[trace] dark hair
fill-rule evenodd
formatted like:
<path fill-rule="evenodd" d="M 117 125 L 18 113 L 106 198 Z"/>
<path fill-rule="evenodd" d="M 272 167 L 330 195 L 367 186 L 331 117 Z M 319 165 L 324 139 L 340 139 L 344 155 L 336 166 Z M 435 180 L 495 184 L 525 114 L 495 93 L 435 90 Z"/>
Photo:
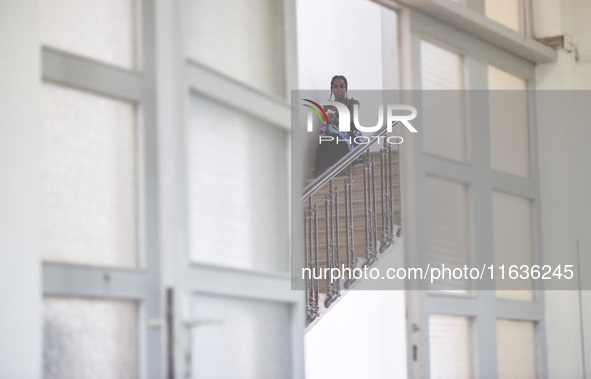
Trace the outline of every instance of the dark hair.
<path fill-rule="evenodd" d="M 346 77 L 342 75 L 336 75 L 332 77 L 330 84 L 331 90 L 331 94 L 329 98 L 329 100 L 331 99 L 333 95 L 332 91 L 332 87 L 334 83 L 335 80 L 340 79 L 344 81 L 345 85 L 346 92 L 345 93 L 345 97 L 347 97 L 348 85 L 348 83 Z"/>

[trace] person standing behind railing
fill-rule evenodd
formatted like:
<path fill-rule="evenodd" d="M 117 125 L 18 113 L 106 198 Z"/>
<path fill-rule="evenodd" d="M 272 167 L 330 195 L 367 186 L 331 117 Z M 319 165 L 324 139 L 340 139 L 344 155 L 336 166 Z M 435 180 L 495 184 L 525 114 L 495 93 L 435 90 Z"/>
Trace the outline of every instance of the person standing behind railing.
<path fill-rule="evenodd" d="M 325 171 L 356 146 L 355 137 L 361 136 L 361 133 L 357 130 L 353 124 L 353 118 L 351 118 L 350 132 L 339 131 L 339 119 L 338 110 L 333 106 L 329 105 L 324 107 L 328 119 L 326 123 L 321 126 L 320 131 L 320 135 L 331 136 L 335 138 L 330 141 L 326 141 L 318 145 L 316 150 L 315 165 L 315 176 L 317 177 Z M 344 104 L 349 110 L 349 114 L 353 115 L 354 106 L 361 104 L 357 100 L 347 97 L 348 85 L 347 79 L 341 75 L 337 75 L 332 78 L 330 85 L 331 91 L 330 101 L 334 94 L 334 100 Z M 359 163 L 362 158 L 358 158 Z"/>

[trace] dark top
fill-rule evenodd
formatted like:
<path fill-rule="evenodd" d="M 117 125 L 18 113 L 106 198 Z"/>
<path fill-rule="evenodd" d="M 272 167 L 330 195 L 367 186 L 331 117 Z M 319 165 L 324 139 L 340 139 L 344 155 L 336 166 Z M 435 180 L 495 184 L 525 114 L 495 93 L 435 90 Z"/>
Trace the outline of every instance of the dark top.
<path fill-rule="evenodd" d="M 328 105 L 324 107 L 325 112 L 329 115 L 329 119 L 331 118 L 330 114 L 334 114 L 336 118 L 332 118 L 328 125 L 322 125 L 320 131 L 320 135 L 324 135 L 333 137 L 332 141 L 323 141 L 319 143 L 316 150 L 315 165 L 315 177 L 317 177 L 344 156 L 357 145 L 354 139 L 362 134 L 354 127 L 353 116 L 353 106 L 360 103 L 356 100 L 347 98 L 343 103 L 348 107 L 351 118 L 350 123 L 350 132 L 343 132 L 339 130 L 338 110 L 333 106 Z"/>

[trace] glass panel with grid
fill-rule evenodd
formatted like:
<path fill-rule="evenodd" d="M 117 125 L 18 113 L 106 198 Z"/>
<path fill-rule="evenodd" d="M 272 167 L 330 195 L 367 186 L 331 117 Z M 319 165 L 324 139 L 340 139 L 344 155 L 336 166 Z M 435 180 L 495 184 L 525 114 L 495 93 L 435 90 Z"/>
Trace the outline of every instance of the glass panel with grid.
<path fill-rule="evenodd" d="M 189 162 L 189 210 L 191 254 L 193 261 L 240 268 L 268 271 L 287 270 L 288 232 L 287 218 L 288 212 L 286 163 L 287 159 L 287 135 L 283 130 L 235 110 L 198 96 L 193 96 L 191 102 L 191 113 L 188 132 Z"/>
<path fill-rule="evenodd" d="M 533 301 L 533 284 L 531 280 L 511 281 L 508 275 L 510 267 L 514 265 L 518 267 L 525 265 L 530 268 L 533 264 L 532 230 L 531 217 L 531 200 L 501 192 L 493 191 L 493 213 L 494 257 L 496 267 L 505 266 L 506 280 L 502 282 L 498 275 L 494 276 L 497 284 L 497 297 L 509 299 Z"/>
<path fill-rule="evenodd" d="M 489 91 L 489 100 L 491 155 L 491 166 L 494 170 L 522 177 L 529 177 L 530 167 L 530 158 L 528 108 L 527 82 L 523 79 L 517 77 L 495 67 L 488 65 L 488 79 Z"/>
<path fill-rule="evenodd" d="M 472 378 L 473 366 L 472 321 L 467 317 L 453 316 L 433 315 L 429 317 L 429 343 L 430 365 L 430 377 L 436 379 L 441 379 L 456 378 L 454 379 Z"/>
<path fill-rule="evenodd" d="M 425 152 L 457 161 L 466 162 L 468 158 L 467 135 L 464 94 L 461 90 L 465 89 L 464 78 L 464 65 L 462 56 L 428 41 L 421 40 L 421 66 L 422 90 L 428 90 L 423 92 L 423 108 L 421 113 L 423 120 L 423 148 Z"/>
<path fill-rule="evenodd" d="M 290 308 L 287 304 L 271 302 L 217 297 L 201 295 L 193 297 L 193 308 L 195 322 L 191 332 L 192 348 L 192 378 L 221 378 L 270 379 L 291 377 L 291 337 Z"/>
<path fill-rule="evenodd" d="M 186 15 L 183 32 L 185 43 L 184 49 L 186 56 L 193 60 L 258 90 L 283 97 L 285 89 L 285 73 L 283 13 L 282 1 L 258 0 L 243 2 L 232 2 L 230 7 L 227 2 L 185 0 Z"/>
<path fill-rule="evenodd" d="M 137 5 L 134 0 L 103 0 L 99 1 L 87 0 L 40 0 L 40 23 L 41 41 L 43 45 L 70 53 L 124 68 L 131 69 L 135 67 L 135 25 L 136 19 L 135 14 Z"/>
<path fill-rule="evenodd" d="M 136 267 L 138 263 L 136 235 L 136 190 L 135 106 L 130 103 L 48 83 L 44 83 L 42 90 L 42 121 L 43 129 L 42 142 L 42 258 L 47 261 L 118 267 Z"/>
<path fill-rule="evenodd" d="M 524 30 L 524 14 L 523 9 L 524 7 L 523 0 L 485 0 L 485 15 L 495 21 L 507 27 L 516 31 L 523 32 Z"/>
<path fill-rule="evenodd" d="M 43 377 L 47 379 L 70 378 L 91 379 L 102 378 L 125 379 L 138 377 L 138 369 L 137 356 L 138 352 L 137 319 L 137 306 L 135 302 L 70 298 L 46 297 L 44 303 Z"/>
<path fill-rule="evenodd" d="M 452 271 L 456 268 L 463 269 L 464 265 L 470 266 L 469 233 L 469 222 L 468 191 L 465 184 L 428 176 L 426 180 L 426 191 L 428 234 L 427 241 L 428 245 L 428 262 L 434 267 L 440 268 L 444 266 Z M 462 294 L 468 293 L 470 286 L 468 280 L 461 279 L 448 278 L 435 280 L 430 288 L 434 290 L 444 290 L 451 293 Z"/>
<path fill-rule="evenodd" d="M 510 379 L 514 378 L 527 379 L 534 379 L 538 376 L 536 367 L 537 363 L 536 354 L 537 347 L 536 340 L 536 326 L 534 322 L 499 319 L 496 324 L 497 332 L 498 377 L 500 379 Z"/>

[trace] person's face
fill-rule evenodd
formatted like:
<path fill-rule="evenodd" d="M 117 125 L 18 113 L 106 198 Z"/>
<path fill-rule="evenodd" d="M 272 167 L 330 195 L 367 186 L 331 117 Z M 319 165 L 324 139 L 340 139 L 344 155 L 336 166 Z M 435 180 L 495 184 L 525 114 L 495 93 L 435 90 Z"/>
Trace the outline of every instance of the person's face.
<path fill-rule="evenodd" d="M 344 80 L 339 78 L 334 80 L 331 89 L 336 97 L 344 97 L 346 92 L 346 85 Z"/>

